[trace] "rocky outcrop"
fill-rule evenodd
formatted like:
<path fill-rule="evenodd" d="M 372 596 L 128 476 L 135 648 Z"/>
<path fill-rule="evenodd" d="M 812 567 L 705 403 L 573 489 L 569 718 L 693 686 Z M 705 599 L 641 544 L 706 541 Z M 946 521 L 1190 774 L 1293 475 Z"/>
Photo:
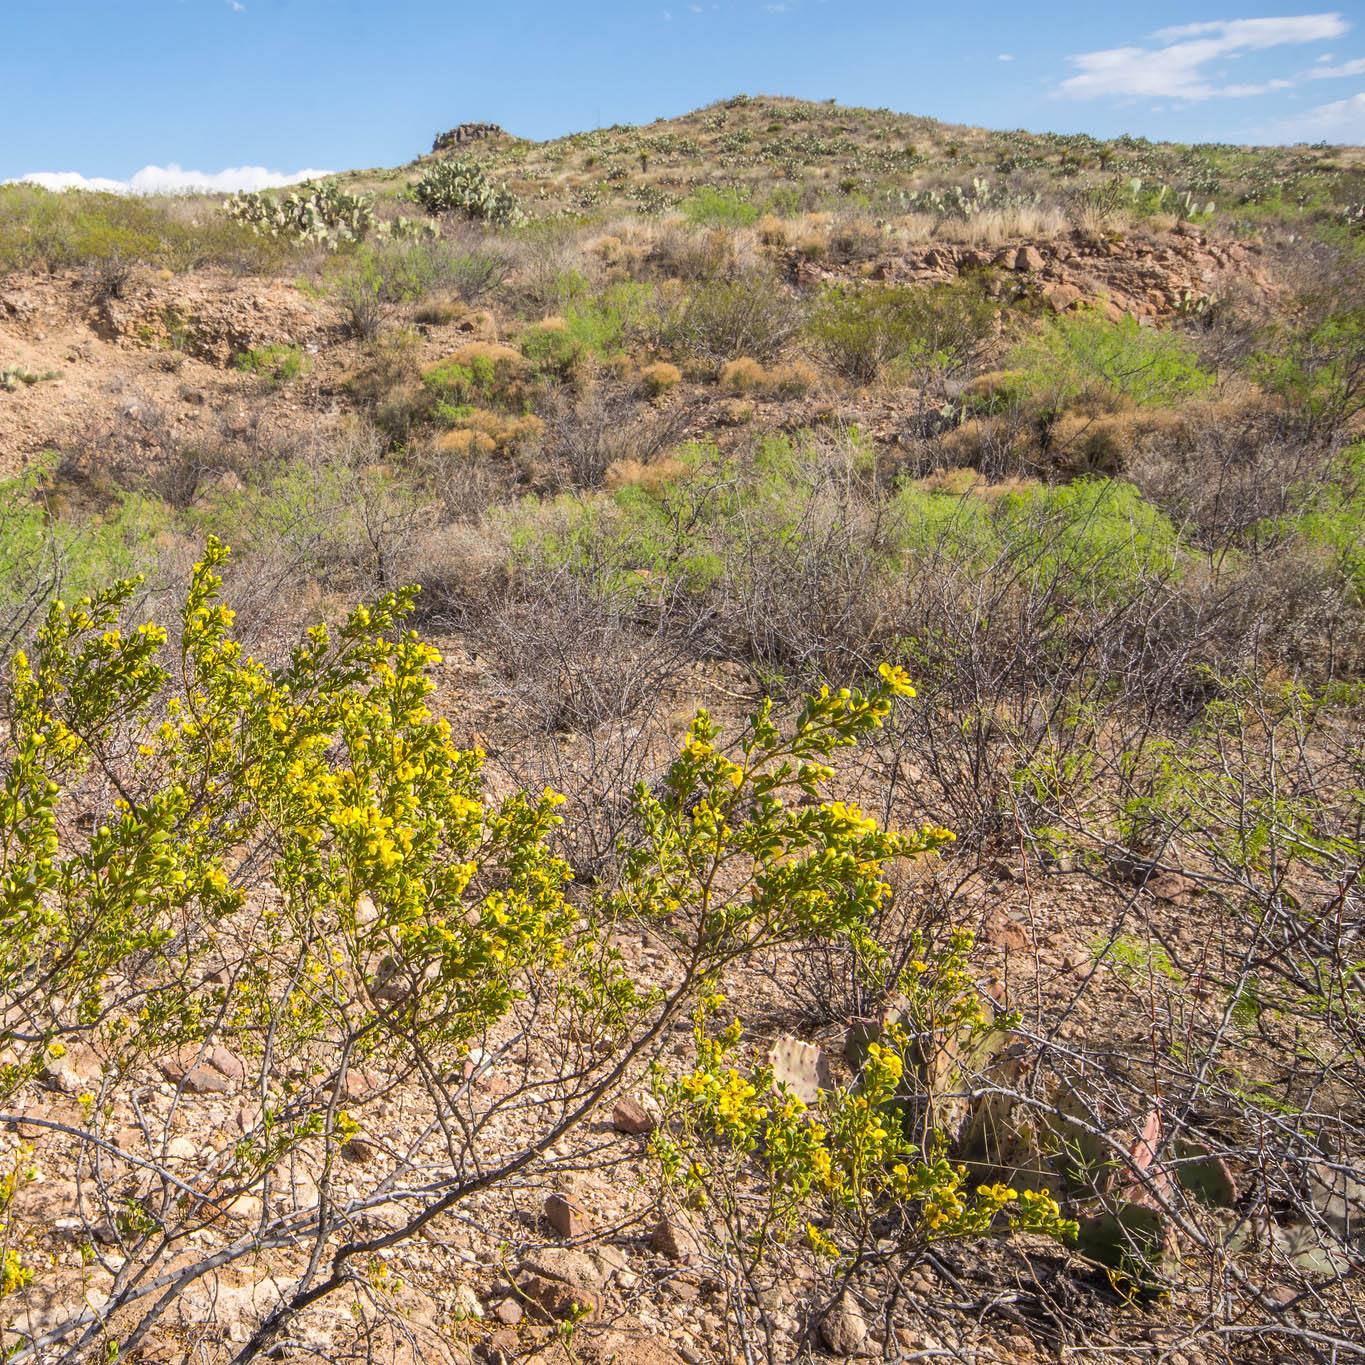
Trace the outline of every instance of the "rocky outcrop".
<path fill-rule="evenodd" d="M 490 123 L 465 123 L 436 136 L 433 142 L 432 152 L 437 153 L 450 150 L 468 143 L 500 135 L 504 132 L 499 125 Z"/>
<path fill-rule="evenodd" d="M 1035 293 L 1051 311 L 1061 312 L 1079 304 L 1103 304 L 1114 317 L 1128 312 L 1140 318 L 1157 319 L 1178 311 L 1198 310 L 1236 279 L 1239 287 L 1265 291 L 1271 286 L 1257 264 L 1258 246 L 1239 242 L 1207 240 L 1198 228 L 1184 224 L 1172 231 L 1160 233 L 1106 234 L 1077 232 L 1052 240 L 1005 245 L 991 249 L 943 243 L 913 248 L 877 261 L 864 271 L 871 278 L 889 283 L 930 283 L 989 268 L 996 275 L 999 288 Z M 848 267 L 838 268 L 793 258 L 790 271 L 798 283 L 808 285 L 847 275 Z"/>

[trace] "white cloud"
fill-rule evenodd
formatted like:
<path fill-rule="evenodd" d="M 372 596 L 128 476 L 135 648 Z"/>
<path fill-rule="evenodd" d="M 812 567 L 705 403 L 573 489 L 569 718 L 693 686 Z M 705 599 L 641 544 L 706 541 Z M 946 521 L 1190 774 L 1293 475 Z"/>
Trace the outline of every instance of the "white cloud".
<path fill-rule="evenodd" d="M 1365 142 L 1365 90 L 1353 96 L 1318 106 L 1280 124 L 1279 128 L 1282 133 L 1297 140 L 1329 140 L 1348 143 Z"/>
<path fill-rule="evenodd" d="M 331 172 L 315 169 L 305 169 L 292 174 L 284 174 L 261 167 L 237 167 L 210 174 L 183 169 L 173 164 L 167 167 L 147 166 L 126 180 L 84 176 L 75 172 L 34 172 L 15 179 L 54 190 L 73 188 L 138 194 L 251 191 L 278 187 L 327 176 Z"/>
<path fill-rule="evenodd" d="M 1331 58 L 1321 59 L 1319 64 L 1307 71 L 1306 76 L 1311 79 L 1319 79 L 1351 77 L 1365 74 L 1365 58 L 1352 59 L 1339 65 L 1330 65 Z"/>
<path fill-rule="evenodd" d="M 1150 36 L 1157 46 L 1129 46 L 1074 55 L 1067 59 L 1079 72 L 1060 83 L 1060 94 L 1082 99 L 1110 96 L 1164 97 L 1193 100 L 1215 97 L 1245 97 L 1287 87 L 1293 83 L 1283 79 L 1260 83 L 1220 83 L 1203 69 L 1209 62 L 1238 58 L 1246 53 L 1291 44 L 1323 41 L 1346 34 L 1351 25 L 1338 13 L 1317 14 L 1194 23 L 1161 29 Z"/>
<path fill-rule="evenodd" d="M 1012 62 L 1014 59 L 1013 54 L 1007 53 L 998 54 L 997 60 L 1001 62 Z"/>

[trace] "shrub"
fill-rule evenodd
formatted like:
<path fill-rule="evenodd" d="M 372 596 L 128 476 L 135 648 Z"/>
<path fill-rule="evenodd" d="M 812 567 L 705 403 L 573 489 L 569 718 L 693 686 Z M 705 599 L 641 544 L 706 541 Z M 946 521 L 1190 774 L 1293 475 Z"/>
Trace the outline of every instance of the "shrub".
<path fill-rule="evenodd" d="M 1273 345 L 1254 354 L 1249 362 L 1252 375 L 1264 388 L 1285 400 L 1308 424 L 1310 431 L 1321 428 L 1330 432 L 1345 429 L 1365 406 L 1365 305 L 1353 309 L 1327 312 L 1285 325 L 1271 332 Z"/>
<path fill-rule="evenodd" d="M 1114 323 L 1095 308 L 1064 313 L 1046 323 L 1039 333 L 1017 346 L 1009 355 L 1009 367 L 1020 374 L 1020 386 L 1029 399 L 1054 409 L 1085 395 L 1128 400 L 1138 404 L 1170 404 L 1205 393 L 1213 386 L 1213 376 L 1199 368 L 1191 342 L 1179 335 L 1141 327 L 1131 314 Z"/>
<path fill-rule="evenodd" d="M 737 189 L 723 189 L 710 186 L 701 186 L 682 204 L 684 217 L 691 224 L 733 228 L 752 226 L 760 217 L 760 209 L 741 196 Z"/>
<path fill-rule="evenodd" d="M 525 222 L 526 215 L 511 191 L 491 178 L 476 161 L 460 158 L 446 158 L 431 165 L 412 189 L 413 196 L 429 213 L 460 212 L 471 218 L 504 228 L 516 227 Z"/>
<path fill-rule="evenodd" d="M 807 326 L 822 356 L 836 371 L 857 382 L 872 382 L 892 363 L 921 366 L 950 375 L 967 365 L 993 330 L 997 309 L 972 283 L 927 286 L 832 286 L 820 297 Z"/>
<path fill-rule="evenodd" d="M 132 583 L 47 612 L 32 652 L 12 661 L 0 823 L 7 902 L 0 963 L 5 1100 L 72 1049 L 93 1057 L 92 1091 L 79 1123 L 60 1123 L 87 1237 L 94 1217 L 126 1268 L 92 1327 L 82 1285 L 70 1297 L 33 1243 L 48 1230 L 11 1206 L 6 1219 L 6 1291 L 33 1275 L 48 1305 L 47 1342 L 68 1347 L 97 1332 L 130 1358 L 184 1294 L 250 1268 L 267 1246 L 274 1275 L 261 1280 L 243 1357 L 265 1356 L 313 1303 L 375 1274 L 373 1253 L 415 1238 L 445 1216 L 472 1214 L 483 1194 L 559 1177 L 592 1114 L 665 1052 L 676 1022 L 712 1015 L 718 974 L 736 958 L 812 938 L 856 934 L 884 895 L 883 860 L 930 853 L 950 836 L 931 825 L 910 836 L 884 832 L 844 802 L 820 800 L 831 757 L 877 727 L 909 685 L 890 668 L 867 689 L 812 697 L 786 733 L 762 705 L 726 755 L 716 726 L 700 712 L 657 792 L 640 786 L 629 800 L 632 835 L 618 875 L 578 909 L 565 896 L 568 868 L 549 848 L 562 800 L 551 791 L 490 796 L 477 750 L 460 751 L 429 707 L 436 653 L 403 627 L 414 590 L 386 594 L 335 629 L 316 625 L 274 672 L 244 651 L 217 593 L 223 550 L 212 542 L 189 587 L 173 674 L 159 628 L 118 629 Z M 935 1237 L 981 1235 L 1007 1197 L 993 1191 L 959 1201 L 960 1180 L 902 1127 L 878 1119 L 898 1077 L 889 1059 L 827 1105 L 837 1120 L 821 1133 L 779 1092 L 774 1120 L 794 1144 L 768 1145 L 760 1175 L 773 1200 L 833 1199 L 859 1217 L 896 1216 L 910 1207 Z M 758 1111 L 726 1103 L 722 1047 L 708 1045 L 669 1101 L 680 1153 L 696 1144 L 752 1144 Z M 171 1135 L 210 1065 L 232 1071 L 240 1133 L 197 1172 L 191 1200 Z M 661 990 L 640 989 L 610 939 L 625 927 L 663 935 L 692 968 Z M 430 1116 L 442 1155 L 384 1141 L 384 1115 L 399 1095 Z M 360 1339 L 407 1331 L 387 1293 L 350 1298 Z M 577 1042 L 561 1056 L 519 1063 L 501 1041 L 549 1031 Z M 67 818 L 94 781 L 113 783 L 124 799 L 95 823 Z M 489 1045 L 500 1048 L 497 1091 L 448 1081 L 478 1069 Z M 158 1093 L 157 1121 L 130 1132 L 127 1119 L 167 1074 L 189 1078 Z M 510 1103 L 521 1113 L 524 1137 L 510 1154 L 497 1131 Z M 159 1279 L 167 1238 L 182 1246 L 172 1294 Z M 385 1204 L 378 1232 L 362 1232 L 355 1209 Z M 659 1147 L 669 1182 L 688 1173 Z M 152 1194 L 124 1198 L 151 1175 Z"/>
<path fill-rule="evenodd" d="M 803 324 L 801 307 L 768 272 L 753 269 L 732 280 L 712 280 L 700 286 L 684 303 L 681 316 L 671 332 L 673 343 L 717 364 L 735 356 L 752 356 L 762 363 L 776 358 Z"/>

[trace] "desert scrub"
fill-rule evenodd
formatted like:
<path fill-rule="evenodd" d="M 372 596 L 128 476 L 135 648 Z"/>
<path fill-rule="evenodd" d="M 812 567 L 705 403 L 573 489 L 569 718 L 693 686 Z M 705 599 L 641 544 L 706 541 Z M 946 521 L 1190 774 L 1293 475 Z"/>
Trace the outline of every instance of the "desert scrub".
<path fill-rule="evenodd" d="M 696 1210 L 718 1263 L 734 1268 L 741 1283 L 763 1282 L 767 1260 L 793 1255 L 823 1270 L 836 1297 L 857 1274 L 869 1243 L 894 1226 L 894 1235 L 878 1241 L 880 1256 L 896 1265 L 914 1265 L 931 1244 L 1027 1231 L 1068 1242 L 1078 1230 L 1048 1192 L 971 1178 L 967 1167 L 949 1160 L 950 1135 L 923 1120 L 919 1105 L 927 1087 L 948 1090 L 960 1082 L 951 1059 L 967 1056 L 1002 1022 L 983 1011 L 969 968 L 970 934 L 958 933 L 936 951 L 921 946 L 897 983 L 902 1020 L 860 1048 L 852 1081 L 834 1085 L 815 1045 L 778 1043 L 765 1061 L 747 1064 L 740 1048 L 741 1022 L 719 1023 L 725 1000 L 718 992 L 700 1002 L 694 1021 L 695 1066 L 675 1082 L 658 1081 L 659 1101 L 666 1117 L 650 1143 L 669 1199 Z M 927 823 L 921 837 L 946 843 L 950 832 Z M 761 1173 L 760 1198 L 745 1188 L 753 1168 Z M 841 811 L 854 825 L 869 823 L 855 806 Z M 883 665 L 886 677 L 905 687 L 904 675 Z"/>
<path fill-rule="evenodd" d="M 1291 492 L 1291 510 L 1281 517 L 1266 520 L 1258 529 L 1260 535 L 1271 542 L 1296 536 L 1327 560 L 1331 572 L 1344 586 L 1357 607 L 1365 606 L 1365 497 L 1365 442 L 1357 442 L 1335 457 L 1324 476 L 1298 485 Z"/>
<path fill-rule="evenodd" d="M 443 405 L 459 406 L 475 402 L 496 402 L 513 407 L 523 407 L 530 390 L 531 367 L 526 357 L 514 348 L 499 343 L 476 341 L 461 346 L 446 360 L 423 371 L 422 382 L 435 401 L 435 413 L 439 421 L 451 416 L 443 411 Z"/>
<path fill-rule="evenodd" d="M 30 268 L 90 270 L 98 276 L 116 275 L 138 266 L 186 269 L 213 264 L 240 273 L 263 274 L 282 270 L 297 257 L 297 246 L 285 240 L 260 237 L 247 226 L 229 220 L 215 199 L 203 197 L 170 198 L 71 190 L 58 193 L 27 184 L 0 185 L 0 272 Z"/>
<path fill-rule="evenodd" d="M 760 217 L 761 209 L 743 197 L 737 189 L 723 189 L 711 186 L 701 186 L 682 204 L 683 216 L 691 224 L 737 229 L 752 226 Z"/>
<path fill-rule="evenodd" d="M 101 1154 L 73 1168 L 98 1208 L 149 1170 L 176 1193 L 111 1223 L 117 1255 L 139 1272 L 113 1280 L 106 1319 L 55 1298 L 48 1339 L 76 1350 L 108 1337 L 129 1357 L 175 1300 L 154 1277 L 167 1237 L 193 1248 L 175 1267 L 180 1290 L 304 1237 L 327 1249 L 311 1281 L 272 1284 L 243 1352 L 259 1357 L 311 1303 L 348 1286 L 377 1250 L 407 1241 L 486 1191 L 561 1177 L 589 1116 L 665 1054 L 665 1043 L 733 961 L 809 938 L 853 933 L 886 894 L 882 860 L 927 855 L 948 837 L 935 827 L 895 834 L 824 794 L 834 755 L 880 727 L 910 687 L 889 667 L 862 689 L 815 694 L 785 727 L 763 703 L 725 752 L 707 714 L 699 712 L 661 785 L 634 789 L 621 872 L 574 906 L 564 894 L 570 871 L 550 848 L 564 799 L 549 789 L 489 796 L 479 749 L 461 750 L 430 707 L 437 653 L 405 626 L 416 590 L 388 591 L 333 626 L 315 624 L 274 671 L 249 656 L 219 595 L 226 551 L 213 541 L 192 574 L 172 649 L 160 627 L 124 620 L 137 585 L 126 581 L 72 603 L 53 602 L 7 672 L 0 876 L 8 929 L 0 944 L 6 1101 L 77 1040 L 96 1060 L 90 1101 L 60 1136 Z M 223 1037 L 239 1060 L 243 1130 L 185 1201 L 165 1135 L 126 1152 L 118 1123 L 129 1094 L 183 1057 L 220 1057 Z M 506 1088 L 494 1099 L 443 1079 L 479 1062 L 492 1024 L 529 1039 L 555 1028 L 587 1045 L 546 1071 L 505 1063 Z M 419 1091 L 445 1141 L 439 1168 L 384 1141 L 382 1104 L 399 1087 Z M 667 937 L 686 969 L 670 987 L 641 990 L 609 938 L 626 923 Z M 6 1210 L 5 1289 L 18 1290 L 27 1270 L 46 1289 L 54 1268 L 28 1255 L 45 1227 L 28 1223 Z M 528 1118 L 528 1145 L 510 1155 L 482 1135 L 511 1097 Z M 99 824 L 67 821 L 93 781 L 122 792 Z M 349 1200 L 389 1203 L 383 1232 L 356 1236 Z M 300 1061 L 307 1084 L 278 1087 L 269 1062 L 278 1047 Z M 356 1304 L 365 1332 L 386 1323 L 390 1306 L 382 1295 Z M 273 1170 L 284 1161 L 297 1173 L 288 1197 L 274 1198 Z M 184 1087 L 171 1087 L 164 1120 L 169 1131 L 186 1103 Z M 363 1165 L 341 1158 L 358 1141 L 373 1154 Z M 187 915 L 206 936 L 181 933 Z"/>
<path fill-rule="evenodd" d="M 1268 345 L 1252 356 L 1248 365 L 1253 378 L 1267 390 L 1281 398 L 1292 411 L 1304 419 L 1311 433 L 1320 430 L 1330 433 L 1345 429 L 1365 406 L 1365 306 L 1336 310 L 1315 301 L 1316 306 L 1300 306 L 1300 315 L 1269 330 Z"/>
<path fill-rule="evenodd" d="M 1207 393 L 1214 384 L 1213 376 L 1199 367 L 1193 346 L 1183 335 L 1143 327 L 1130 314 L 1115 322 L 1098 309 L 1081 309 L 1052 318 L 1032 337 L 1020 343 L 1009 355 L 1008 364 L 1019 391 L 1033 404 L 1054 411 L 1077 399 L 1126 400 L 1139 405 L 1171 404 Z"/>
<path fill-rule="evenodd" d="M 1169 577 L 1180 565 L 1178 530 L 1162 511 L 1144 500 L 1135 486 L 1118 480 L 1080 479 L 1054 487 L 1026 481 L 994 487 L 961 470 L 962 480 L 931 480 L 906 485 L 893 498 L 892 537 L 908 561 L 941 554 L 979 573 L 993 564 L 1009 564 L 1025 581 L 1040 585 L 1063 581 L 1096 602 L 1120 602 L 1136 593 L 1141 582 Z"/>
<path fill-rule="evenodd" d="M 832 285 L 824 291 L 813 310 L 806 328 L 823 359 L 837 372 L 856 382 L 867 383 L 876 379 L 890 366 L 925 368 L 951 375 L 968 365 L 993 331 L 998 308 L 975 284 L 962 282 L 931 286 L 866 286 Z"/>
<path fill-rule="evenodd" d="M 753 269 L 730 279 L 711 280 L 700 285 L 683 303 L 680 316 L 670 328 L 666 341 L 676 348 L 718 364 L 738 356 L 750 356 L 763 363 L 776 359 L 802 326 L 802 306 L 768 271 Z"/>

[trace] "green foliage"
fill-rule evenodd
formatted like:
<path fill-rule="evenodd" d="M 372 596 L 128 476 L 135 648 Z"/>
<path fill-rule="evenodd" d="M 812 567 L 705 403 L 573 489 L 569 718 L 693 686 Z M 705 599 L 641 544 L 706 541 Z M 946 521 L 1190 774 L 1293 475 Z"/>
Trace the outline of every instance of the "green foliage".
<path fill-rule="evenodd" d="M 764 702 L 733 746 L 722 750 L 716 726 L 700 712 L 662 784 L 633 791 L 634 836 L 623 849 L 620 876 L 574 908 L 563 895 L 569 869 L 548 850 L 562 797 L 518 792 L 492 803 L 482 790 L 480 751 L 460 751 L 428 706 L 437 654 L 403 626 L 416 590 L 387 593 L 336 628 L 312 627 L 280 668 L 269 670 L 245 653 L 218 593 L 226 550 L 214 540 L 192 575 L 172 658 L 160 627 L 122 628 L 134 581 L 47 610 L 32 647 L 11 662 L 0 816 L 1 980 L 24 983 L 19 1003 L 7 996 L 0 1095 L 10 1095 L 76 1035 L 113 1060 L 103 1082 L 111 1096 L 149 1068 L 228 1031 L 252 1070 L 277 1054 L 298 1060 L 244 1136 L 206 1176 L 208 1199 L 144 1209 L 120 1231 L 127 1257 L 157 1259 L 165 1235 L 210 1242 L 191 1279 L 253 1250 L 224 1225 L 223 1201 L 266 1189 L 279 1161 L 324 1147 L 324 1173 L 361 1126 L 347 1108 L 348 1067 L 434 1080 L 428 1094 L 450 1112 L 443 1078 L 467 1063 L 472 1045 L 522 1001 L 547 991 L 567 1018 L 626 1052 L 596 1073 L 580 1107 L 548 1118 L 546 1145 L 591 1114 L 633 1060 L 653 1056 L 669 1019 L 698 1004 L 701 1040 L 720 974 L 732 961 L 802 939 L 856 933 L 887 894 L 882 860 L 930 853 L 950 836 L 933 825 L 907 836 L 883 831 L 854 806 L 821 798 L 834 754 L 878 726 L 911 688 L 901 671 L 884 666 L 871 688 L 812 696 L 784 733 Z M 981 1234 L 1016 1197 L 1001 1188 L 964 1192 L 962 1171 L 915 1160 L 904 1126 L 885 1122 L 902 1070 L 894 1048 L 873 1056 L 860 1082 L 813 1123 L 784 1095 L 772 1113 L 740 1112 L 714 1090 L 731 1084 L 705 1047 L 702 1061 L 674 1101 L 682 1135 L 767 1151 L 768 1198 L 782 1205 L 791 1191 L 864 1219 L 889 1201 L 908 1203 L 931 1236 Z M 625 921 L 685 935 L 689 967 L 676 989 L 639 993 L 605 937 Z M 458 1174 L 425 1188 L 399 1238 L 484 1188 L 520 1178 L 528 1159 L 489 1155 L 472 1181 Z M 58 838 L 88 775 L 110 781 L 118 795 L 84 835 Z M 1016 1226 L 1062 1235 L 1055 1205 L 1022 1195 Z M 228 978 L 203 971 L 204 945 L 232 941 L 236 955 Z M 346 1246 L 311 1298 L 350 1282 Z M 101 1142 L 112 1109 L 92 1108 L 78 1139 Z M 321 1236 L 335 1230 L 325 1198 L 311 1215 Z M 19 1286 L 28 1268 L 5 1261 L 5 1289 Z M 659 1149 L 671 1177 L 693 1179 L 673 1158 Z M 265 875 L 271 894 L 261 905 L 250 897 Z"/>
<path fill-rule="evenodd" d="M 872 382 L 890 365 L 913 366 L 953 374 L 971 360 L 993 328 L 997 307 L 971 282 L 927 286 L 867 286 L 833 285 L 824 290 L 806 325 L 818 349 L 834 368 L 857 382 Z"/>
<path fill-rule="evenodd" d="M 491 178 L 477 162 L 464 158 L 446 158 L 431 165 L 412 189 L 413 197 L 430 213 L 458 212 L 497 227 L 516 227 L 525 221 L 525 215 L 513 193 L 503 185 Z"/>
<path fill-rule="evenodd" d="M 1020 387 L 1029 398 L 1054 410 L 1075 397 L 1096 395 L 1127 399 L 1138 404 L 1171 404 L 1207 392 L 1213 385 L 1213 376 L 1199 367 L 1192 345 L 1181 335 L 1141 327 L 1131 314 L 1113 323 L 1098 309 L 1071 311 L 1048 321 L 1038 334 L 1019 344 L 1009 355 L 1009 369 L 1017 371 Z"/>
<path fill-rule="evenodd" d="M 1251 373 L 1258 383 L 1284 400 L 1313 427 L 1336 431 L 1346 426 L 1365 406 L 1365 305 L 1346 310 L 1311 314 L 1304 320 L 1281 325 L 1272 331 L 1270 346 L 1256 353 L 1250 360 Z"/>
<path fill-rule="evenodd" d="M 129 580 L 71 606 L 53 603 L 30 657 L 18 654 L 11 669 L 7 776 L 0 792 L 0 842 L 6 849 L 0 896 L 9 930 L 0 949 L 3 979 L 30 981 L 29 1009 L 51 1021 L 40 1037 L 4 1036 L 20 1056 L 4 1088 L 33 1072 L 57 1028 L 97 1025 L 132 1055 L 183 1041 L 201 1027 L 202 975 L 175 965 L 193 947 L 177 939 L 172 926 L 186 912 L 208 929 L 243 906 L 228 856 L 232 848 L 264 837 L 283 904 L 280 925 L 308 955 L 323 949 L 281 1002 L 271 991 L 246 990 L 232 1007 L 240 1026 L 282 1030 L 299 1057 L 330 1025 L 312 989 L 312 972 L 336 970 L 330 947 L 303 930 L 321 910 L 358 967 L 373 973 L 381 947 L 439 963 L 440 986 L 400 1012 L 438 1048 L 471 1037 L 508 1006 L 517 967 L 542 952 L 553 958 L 566 913 L 559 891 L 564 871 L 543 849 L 556 801 L 518 796 L 489 811 L 478 800 L 477 755 L 459 753 L 424 705 L 433 651 L 397 628 L 414 592 L 391 594 L 353 613 L 338 635 L 316 627 L 276 675 L 247 657 L 231 636 L 232 613 L 216 601 L 223 550 L 212 541 L 186 598 L 177 670 L 188 688 L 181 697 L 165 695 L 172 674 L 159 659 L 166 636 L 150 625 L 124 636 L 117 619 L 135 589 Z M 138 758 L 120 779 L 121 798 L 84 848 L 62 850 L 55 834 L 64 793 L 92 763 L 110 770 L 116 733 L 135 736 Z M 166 986 L 134 1019 L 100 1000 L 107 981 L 134 953 L 168 971 Z M 497 890 L 470 892 L 470 858 L 499 873 Z M 379 928 L 357 925 L 355 904 L 365 894 L 384 907 Z M 375 1037 L 378 1053 L 399 1042 Z"/>
<path fill-rule="evenodd" d="M 1347 586 L 1356 604 L 1365 606 L 1365 442 L 1358 442 L 1338 454 L 1324 477 L 1299 484 L 1291 493 L 1291 511 L 1263 525 L 1262 531 L 1274 539 L 1295 534 L 1327 554 L 1333 572 Z"/>
<path fill-rule="evenodd" d="M 761 214 L 760 208 L 752 203 L 735 188 L 723 189 L 711 186 L 700 186 L 683 204 L 683 213 L 689 223 L 734 229 L 752 226 Z"/>
<path fill-rule="evenodd" d="M 102 274 L 138 265 L 185 269 L 209 264 L 258 273 L 279 269 L 293 245 L 281 239 L 263 238 L 247 226 L 227 218 L 216 201 L 205 197 L 162 198 L 73 190 L 53 192 L 28 184 L 0 185 L 0 272 L 40 266 L 50 269 L 90 269 Z"/>
<path fill-rule="evenodd" d="M 233 364 L 241 371 L 262 376 L 268 381 L 271 387 L 280 388 L 305 372 L 307 367 L 307 360 L 301 347 L 284 343 L 272 343 L 240 352 L 234 357 Z"/>
<path fill-rule="evenodd" d="M 947 1135 L 920 1122 L 918 1114 L 924 1039 L 950 1040 L 964 1052 L 990 1028 L 966 966 L 971 937 L 962 933 L 937 952 L 918 951 L 901 978 L 905 1021 L 865 1047 L 852 1084 L 799 1095 L 768 1063 L 739 1069 L 740 1022 L 719 1030 L 710 1022 L 724 999 L 715 994 L 698 1006 L 694 1031 L 698 1063 L 678 1080 L 659 1087 L 664 1112 L 675 1119 L 658 1130 L 651 1147 L 676 1198 L 710 1213 L 708 1223 L 728 1254 L 759 1264 L 772 1249 L 799 1235 L 818 1256 L 852 1267 L 878 1221 L 895 1215 L 897 1254 L 915 1256 L 931 1243 L 1019 1230 L 1067 1240 L 1078 1230 L 1046 1192 L 971 1182 L 967 1169 L 946 1159 Z M 755 1201 L 743 1190 L 741 1176 L 751 1164 L 763 1174 L 764 1197 Z M 836 806 L 837 813 L 872 836 L 873 827 L 856 808 Z M 931 846 L 951 838 L 947 831 L 926 825 L 919 838 Z M 903 677 L 883 665 L 883 677 L 903 686 Z"/>

